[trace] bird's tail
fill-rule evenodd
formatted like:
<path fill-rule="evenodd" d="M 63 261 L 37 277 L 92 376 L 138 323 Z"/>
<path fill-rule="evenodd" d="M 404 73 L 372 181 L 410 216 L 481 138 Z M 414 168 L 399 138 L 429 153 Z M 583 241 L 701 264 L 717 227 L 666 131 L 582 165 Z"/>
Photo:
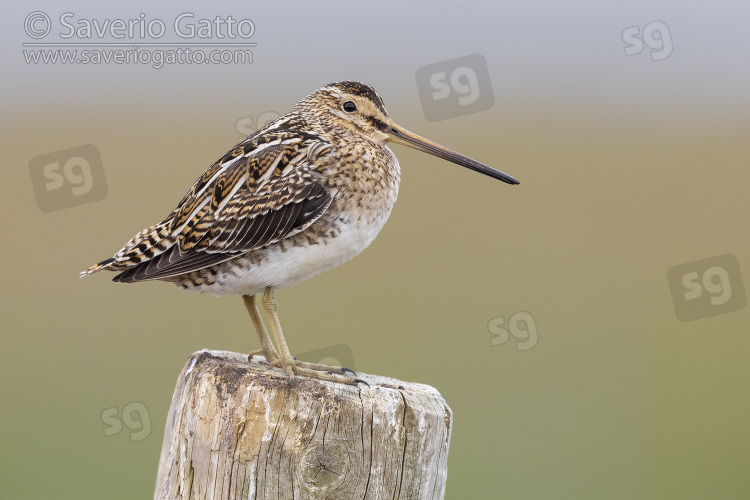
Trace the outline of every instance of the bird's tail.
<path fill-rule="evenodd" d="M 125 244 L 123 248 L 112 257 L 102 261 L 81 272 L 81 277 L 101 271 L 123 271 L 149 260 L 165 251 L 175 244 L 175 238 L 168 233 L 169 223 L 167 221 L 160 224 L 144 229 Z"/>
<path fill-rule="evenodd" d="M 98 263 L 81 272 L 79 277 L 82 277 L 107 269 L 107 267 L 115 261 L 114 256 Z"/>

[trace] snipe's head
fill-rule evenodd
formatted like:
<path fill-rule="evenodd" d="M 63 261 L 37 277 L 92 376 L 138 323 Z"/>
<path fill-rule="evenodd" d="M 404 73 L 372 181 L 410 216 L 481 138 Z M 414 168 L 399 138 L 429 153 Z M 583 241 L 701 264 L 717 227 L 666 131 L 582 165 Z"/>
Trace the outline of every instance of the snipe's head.
<path fill-rule="evenodd" d="M 402 144 L 452 162 L 510 184 L 520 184 L 515 178 L 417 135 L 395 124 L 390 118 L 382 100 L 372 87 L 359 82 L 344 81 L 326 85 L 298 103 L 295 110 L 309 122 L 328 131 L 344 129 L 380 144 L 391 142 Z"/>
<path fill-rule="evenodd" d="M 379 143 L 385 142 L 388 135 L 385 131 L 391 122 L 382 100 L 378 94 L 370 86 L 357 82 L 345 81 L 326 85 L 298 103 L 296 110 L 309 122 L 328 130 L 345 129 L 357 135 L 362 136 Z"/>

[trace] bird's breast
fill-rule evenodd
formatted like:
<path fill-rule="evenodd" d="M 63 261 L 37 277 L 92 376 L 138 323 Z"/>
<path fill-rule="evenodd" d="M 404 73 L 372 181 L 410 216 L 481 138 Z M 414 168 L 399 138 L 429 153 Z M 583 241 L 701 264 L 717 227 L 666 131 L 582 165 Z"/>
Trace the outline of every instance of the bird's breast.
<path fill-rule="evenodd" d="M 364 224 L 376 223 L 382 214 L 389 214 L 397 198 L 400 180 L 400 169 L 397 159 L 390 149 L 384 145 L 354 143 L 338 147 L 336 161 L 326 167 L 324 176 L 329 187 L 337 193 L 330 213 Z"/>

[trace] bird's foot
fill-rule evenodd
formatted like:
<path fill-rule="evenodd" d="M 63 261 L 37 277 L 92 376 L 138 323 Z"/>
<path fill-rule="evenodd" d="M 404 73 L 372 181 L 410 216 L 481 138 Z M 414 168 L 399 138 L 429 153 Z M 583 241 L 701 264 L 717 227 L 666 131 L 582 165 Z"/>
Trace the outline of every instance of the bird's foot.
<path fill-rule="evenodd" d="M 312 370 L 330 373 L 335 373 L 343 375 L 350 373 L 356 377 L 356 373 L 355 371 L 345 367 L 327 365 L 318 363 L 313 363 L 301 361 L 294 358 L 295 364 L 299 367 L 307 369 Z"/>
<path fill-rule="evenodd" d="M 357 378 L 351 378 L 344 375 L 347 373 L 356 374 L 353 370 L 346 368 L 306 362 L 292 359 L 285 363 L 280 358 L 270 363 L 271 368 L 278 366 L 283 368 L 289 377 L 291 385 L 295 375 L 326 381 L 339 383 L 356 386 L 359 382 L 369 386 L 364 380 Z"/>
<path fill-rule="evenodd" d="M 267 364 L 278 362 L 278 355 L 274 352 L 268 352 L 263 349 L 258 349 L 248 353 L 248 362 L 252 362 L 254 357 L 260 355 L 264 356 L 265 360 Z"/>

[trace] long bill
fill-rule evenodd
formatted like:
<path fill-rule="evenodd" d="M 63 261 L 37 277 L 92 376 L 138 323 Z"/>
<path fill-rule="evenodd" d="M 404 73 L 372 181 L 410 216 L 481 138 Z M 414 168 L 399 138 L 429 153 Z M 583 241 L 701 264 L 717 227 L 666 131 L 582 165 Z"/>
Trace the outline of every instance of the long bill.
<path fill-rule="evenodd" d="M 387 131 L 390 135 L 389 142 L 395 142 L 435 156 L 499 180 L 512 185 L 518 185 L 519 181 L 508 175 L 450 149 L 433 142 L 409 131 L 395 124 L 391 124 Z"/>

